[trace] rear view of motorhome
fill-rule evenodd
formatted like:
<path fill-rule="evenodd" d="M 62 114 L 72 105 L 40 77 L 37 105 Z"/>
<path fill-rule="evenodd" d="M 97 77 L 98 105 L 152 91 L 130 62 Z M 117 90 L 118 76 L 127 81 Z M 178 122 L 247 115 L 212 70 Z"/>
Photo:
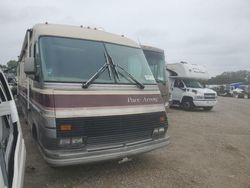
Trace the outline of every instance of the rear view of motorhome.
<path fill-rule="evenodd" d="M 38 144 L 44 159 L 51 165 L 60 166 L 94 162 L 112 159 L 120 159 L 149 151 L 166 146 L 169 142 L 169 138 L 166 134 L 168 125 L 165 109 L 158 87 L 148 65 L 142 50 L 138 44 L 126 37 L 88 28 L 48 24 L 38 24 L 31 29 L 27 30 L 19 59 L 18 78 L 18 84 L 19 100 L 24 114 L 31 128 L 34 139 Z"/>
<path fill-rule="evenodd" d="M 167 70 L 170 74 L 169 78 L 170 82 L 170 106 L 180 106 L 187 110 L 195 108 L 202 108 L 205 110 L 210 110 L 214 107 L 217 102 L 217 96 L 216 92 L 210 89 L 203 87 L 199 80 L 208 80 L 209 76 L 207 70 L 202 66 L 194 64 L 189 64 L 185 62 L 179 62 L 181 63 L 167 64 Z"/>
<path fill-rule="evenodd" d="M 168 105 L 169 96 L 168 98 L 169 93 L 168 90 L 169 90 L 168 81 L 166 74 L 165 67 L 165 59 L 164 50 L 154 47 L 142 45 L 141 46 L 150 68 L 153 74 L 158 85 L 163 99 L 166 107 Z"/>

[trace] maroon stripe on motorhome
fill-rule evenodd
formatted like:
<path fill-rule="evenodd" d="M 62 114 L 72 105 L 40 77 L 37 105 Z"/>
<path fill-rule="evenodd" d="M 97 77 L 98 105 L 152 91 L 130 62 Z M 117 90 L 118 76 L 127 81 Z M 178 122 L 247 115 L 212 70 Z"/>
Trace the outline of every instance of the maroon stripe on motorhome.
<path fill-rule="evenodd" d="M 30 94 L 31 99 L 45 107 L 52 108 L 63 108 L 86 107 L 94 107 L 117 106 L 131 106 L 136 105 L 136 106 L 140 105 L 159 104 L 163 104 L 163 102 L 162 97 L 158 94 L 136 94 L 138 95 L 133 94 L 116 95 L 115 94 L 111 95 L 99 95 L 85 95 L 87 94 L 81 95 L 74 95 L 70 94 L 66 95 L 58 94 L 53 95 L 51 94 L 45 94 L 32 90 L 31 89 Z M 26 95 L 27 93 L 27 89 L 23 87 L 20 87 L 20 91 L 21 89 Z"/>
<path fill-rule="evenodd" d="M 63 108 L 84 107 L 94 107 L 113 106 L 119 106 L 138 105 L 159 104 L 163 103 L 161 96 L 158 94 L 151 94 L 147 95 L 146 94 L 142 95 L 56 95 L 54 96 L 55 102 L 55 107 L 58 108 Z"/>

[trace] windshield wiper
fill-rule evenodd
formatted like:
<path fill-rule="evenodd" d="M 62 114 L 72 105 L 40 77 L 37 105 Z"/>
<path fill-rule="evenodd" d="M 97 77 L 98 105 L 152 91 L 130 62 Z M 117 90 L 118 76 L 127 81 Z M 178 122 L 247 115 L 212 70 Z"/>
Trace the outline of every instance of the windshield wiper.
<path fill-rule="evenodd" d="M 119 68 L 120 69 L 125 73 L 127 74 L 127 76 L 137 84 L 137 87 L 138 85 L 140 89 L 144 89 L 146 87 L 135 78 L 133 77 L 135 76 L 133 76 L 127 71 L 122 67 L 120 65 L 116 64 L 114 66 Z M 119 71 L 119 72 L 122 76 L 126 78 L 126 76 Z"/>
<path fill-rule="evenodd" d="M 84 83 L 82 84 L 82 88 L 88 88 L 90 84 L 92 84 L 94 80 L 95 80 L 107 69 L 109 65 L 105 63 L 91 78 Z"/>
<path fill-rule="evenodd" d="M 126 78 L 126 76 L 119 71 L 117 71 L 116 67 L 120 68 L 121 70 L 127 74 L 127 76 L 137 84 L 137 87 L 138 85 L 140 89 L 144 89 L 146 87 L 135 78 L 133 77 L 135 76 L 133 76 L 127 71 L 122 67 L 120 65 L 116 64 L 115 65 L 110 55 L 108 54 L 107 54 L 109 58 L 110 61 L 109 61 L 114 71 L 115 75 L 116 76 L 118 80 L 120 80 L 119 75 L 120 74 L 124 77 Z"/>
<path fill-rule="evenodd" d="M 117 67 L 123 71 L 131 80 L 135 82 L 140 89 L 144 89 L 145 87 L 144 85 L 137 80 L 127 71 L 124 68 L 117 64 L 114 64 L 112 59 L 110 55 L 105 53 L 104 54 L 106 61 L 106 63 L 88 80 L 84 83 L 82 84 L 82 88 L 88 88 L 93 82 L 95 80 L 107 69 L 108 69 L 109 76 L 111 79 L 111 73 L 110 66 L 112 69 L 112 73 L 114 74 L 114 78 L 116 82 L 116 79 L 120 80 L 119 75 L 120 74 L 124 77 L 126 78 L 126 76 L 119 71 L 119 73 L 116 68 Z M 107 58 L 108 55 L 109 61 Z"/>
<path fill-rule="evenodd" d="M 109 54 L 107 54 L 109 59 L 109 62 L 112 67 L 113 74 L 115 75 L 114 78 L 115 78 L 115 82 L 117 82 L 116 77 L 119 81 L 120 80 L 118 72 L 116 69 L 115 65 L 112 58 Z"/>
<path fill-rule="evenodd" d="M 95 80 L 107 69 L 108 69 L 109 78 L 111 79 L 111 73 L 109 65 L 107 56 L 105 52 L 104 51 L 104 55 L 106 63 L 94 74 L 91 78 L 84 83 L 82 84 L 82 88 L 88 88 L 93 82 Z"/>

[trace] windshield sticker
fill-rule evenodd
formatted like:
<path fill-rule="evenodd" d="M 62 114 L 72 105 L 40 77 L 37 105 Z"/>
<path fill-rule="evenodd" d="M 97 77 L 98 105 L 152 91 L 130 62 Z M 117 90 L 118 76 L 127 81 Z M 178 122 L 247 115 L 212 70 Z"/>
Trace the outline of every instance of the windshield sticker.
<path fill-rule="evenodd" d="M 154 81 L 152 80 L 154 80 L 154 76 L 152 75 L 145 75 L 145 79 L 148 80 Z"/>

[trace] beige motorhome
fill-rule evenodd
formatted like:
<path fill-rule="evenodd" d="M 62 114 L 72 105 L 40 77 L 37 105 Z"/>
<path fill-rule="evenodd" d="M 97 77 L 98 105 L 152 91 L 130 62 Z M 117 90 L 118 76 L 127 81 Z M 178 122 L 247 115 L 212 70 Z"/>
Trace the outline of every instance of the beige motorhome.
<path fill-rule="evenodd" d="M 18 97 L 23 111 L 32 129 L 33 137 L 37 142 L 44 158 L 50 165 L 61 166 L 124 158 L 166 146 L 169 142 L 169 138 L 166 134 L 168 123 L 163 102 L 157 85 L 139 45 L 133 41 L 125 37 L 94 29 L 62 25 L 44 24 L 38 24 L 31 29 L 27 30 L 19 59 L 18 78 Z"/>
<path fill-rule="evenodd" d="M 165 106 L 168 107 L 169 96 L 169 92 L 168 79 L 166 73 L 166 66 L 164 50 L 159 48 L 154 47 L 150 46 L 142 45 L 141 46 L 150 68 L 154 76 L 160 90 Z"/>

